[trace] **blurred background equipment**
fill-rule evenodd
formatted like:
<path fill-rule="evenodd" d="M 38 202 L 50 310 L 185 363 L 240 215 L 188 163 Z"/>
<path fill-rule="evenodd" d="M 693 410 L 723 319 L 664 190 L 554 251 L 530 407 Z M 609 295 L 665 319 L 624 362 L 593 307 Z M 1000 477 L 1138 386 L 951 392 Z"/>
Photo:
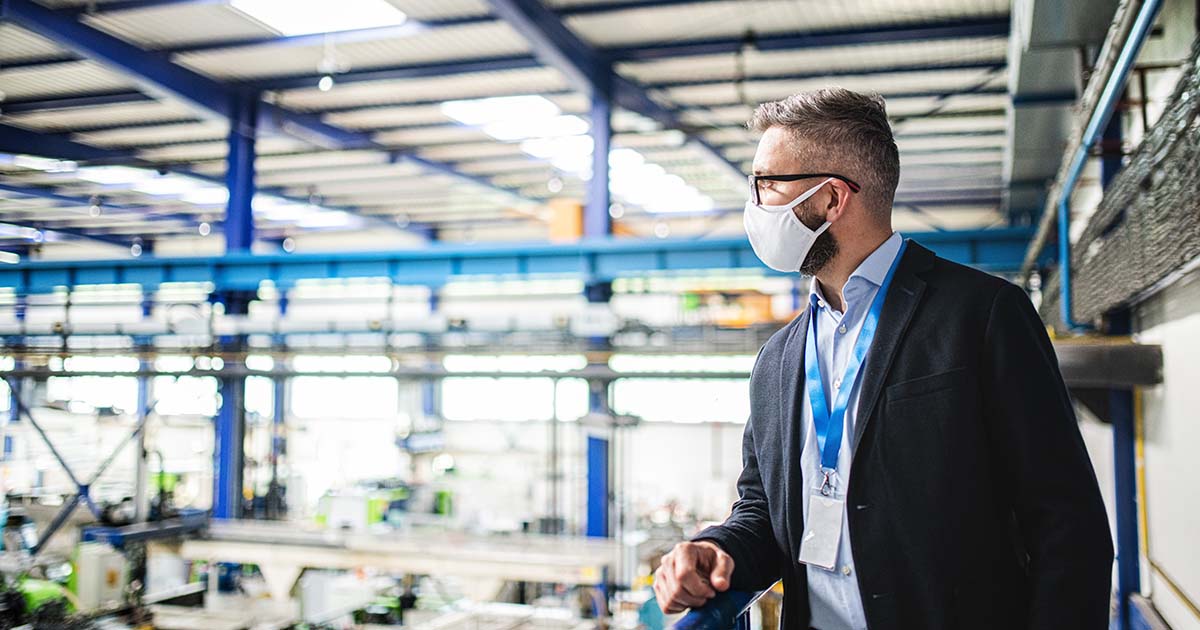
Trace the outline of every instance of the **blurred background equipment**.
<path fill-rule="evenodd" d="M 1196 2 L 1189 0 L 885 0 L 814 3 L 795 0 L 0 0 L 0 599 L 0 628 L 108 629 L 663 629 L 680 620 L 659 613 L 650 585 L 658 558 L 674 544 L 726 515 L 736 496 L 750 374 L 758 348 L 805 304 L 809 281 L 767 271 L 744 238 L 741 214 L 757 139 L 744 126 L 757 104 L 832 84 L 885 96 L 903 168 L 893 215 L 896 229 L 945 257 L 1014 280 L 1028 290 L 1050 329 L 1111 514 L 1117 549 L 1113 627 L 1200 630 L 1200 568 L 1195 349 L 1200 323 L 1200 203 Z M 779 586 L 765 594 L 732 593 L 682 624 L 777 629 Z"/>

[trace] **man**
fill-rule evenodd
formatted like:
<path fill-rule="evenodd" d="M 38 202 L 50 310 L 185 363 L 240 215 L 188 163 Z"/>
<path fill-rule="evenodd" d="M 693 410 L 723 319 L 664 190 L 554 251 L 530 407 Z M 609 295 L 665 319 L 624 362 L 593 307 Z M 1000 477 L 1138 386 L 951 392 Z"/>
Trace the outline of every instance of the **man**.
<path fill-rule="evenodd" d="M 1105 510 L 1046 331 L 1024 293 L 1009 282 L 942 259 L 891 230 L 891 208 L 899 177 L 899 157 L 881 97 L 826 88 L 759 106 L 749 126 L 761 133 L 744 220 L 753 249 L 769 267 L 813 276 L 809 306 L 762 347 L 750 380 L 751 412 L 744 434 L 739 497 L 726 521 L 673 548 L 655 575 L 655 595 L 666 613 L 701 606 L 719 590 L 761 590 L 781 578 L 784 583 L 783 627 L 788 630 L 998 629 L 1062 630 L 1107 628 L 1113 553 Z"/>

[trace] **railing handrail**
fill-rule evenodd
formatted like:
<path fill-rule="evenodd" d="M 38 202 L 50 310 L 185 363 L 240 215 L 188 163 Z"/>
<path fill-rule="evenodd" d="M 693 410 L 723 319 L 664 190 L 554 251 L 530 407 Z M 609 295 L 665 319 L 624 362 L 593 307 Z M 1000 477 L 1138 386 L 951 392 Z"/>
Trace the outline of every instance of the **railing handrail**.
<path fill-rule="evenodd" d="M 707 602 L 704 606 L 690 610 L 672 626 L 672 630 L 730 630 L 735 627 L 749 629 L 749 609 L 770 589 L 759 591 L 739 591 L 731 590 L 719 593 Z"/>

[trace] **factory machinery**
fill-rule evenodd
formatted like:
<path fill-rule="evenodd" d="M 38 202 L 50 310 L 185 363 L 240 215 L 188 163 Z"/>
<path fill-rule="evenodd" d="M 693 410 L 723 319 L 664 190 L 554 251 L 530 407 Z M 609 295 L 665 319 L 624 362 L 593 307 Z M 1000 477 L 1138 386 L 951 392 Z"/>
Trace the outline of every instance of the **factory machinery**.
<path fill-rule="evenodd" d="M 389 505 L 375 506 L 378 497 L 407 498 L 407 487 L 348 494 L 349 502 L 370 515 L 358 522 L 334 496 L 314 523 L 213 519 L 208 512 L 175 508 L 168 481 L 147 472 L 146 424 L 154 406 L 142 390 L 133 431 L 86 477 L 77 474 L 47 434 L 31 402 L 50 377 L 115 376 L 110 372 L 48 368 L 52 354 L 31 343 L 10 349 L 17 363 L 4 374 L 12 389 L 13 416 L 38 434 L 78 491 L 48 503 L 41 497 L 11 497 L 1 572 L 5 591 L 0 628 L 158 628 L 163 630 L 384 627 L 388 625 L 422 628 L 591 628 L 610 625 L 639 626 L 639 614 L 655 605 L 643 596 L 629 598 L 629 581 L 621 578 L 630 557 L 647 555 L 618 542 L 616 537 L 562 535 L 554 517 L 532 529 L 554 534 L 466 534 L 437 525 L 387 529 Z M 152 369 L 145 347 L 140 371 L 126 374 L 144 383 L 157 376 L 209 376 L 222 379 L 259 375 L 282 381 L 305 373 L 289 369 L 248 370 L 242 355 L 224 352 L 222 364 L 174 372 Z M 126 498 L 102 496 L 98 480 L 128 444 L 138 444 L 138 487 Z M 449 372 L 428 362 L 412 369 L 398 362 L 387 375 L 405 381 L 433 382 L 449 376 L 478 376 L 474 373 Z M 660 377 L 664 374 L 625 374 L 595 365 L 551 375 L 557 378 L 582 378 L 603 386 L 620 377 Z M 413 434 L 397 444 L 412 451 L 436 451 L 437 440 Z M 445 576 L 485 585 L 465 597 L 442 582 Z M 588 419 L 615 433 L 630 418 Z M 486 603 L 497 595 L 526 604 Z M 723 373 L 696 373 L 699 378 L 731 377 Z M 623 532 L 623 519 L 616 520 L 612 533 Z M 273 517 L 284 517 L 287 506 L 278 506 Z M 253 498 L 240 507 L 252 514 Z"/>
<path fill-rule="evenodd" d="M 634 541 L 620 500 L 623 429 L 638 421 L 608 411 L 609 386 L 622 378 L 745 379 L 746 372 L 632 372 L 611 370 L 606 357 L 625 346 L 651 352 L 754 351 L 772 325 L 650 327 L 633 321 L 578 321 L 541 329 L 492 327 L 484 330 L 460 321 L 434 330 L 388 322 L 306 324 L 277 322 L 265 324 L 238 317 L 209 316 L 200 328 L 158 323 L 94 326 L 79 322 L 42 327 L 26 320 L 3 332 L 13 365 L 3 373 L 11 388 L 13 415 L 40 435 L 77 490 L 51 509 L 37 501 L 12 500 L 5 523 L 0 628 L 158 628 L 162 630 L 385 627 L 501 629 L 663 628 L 664 622 L 633 578 L 631 567 L 666 550 L 656 544 L 679 538 L 677 531 L 659 541 Z M 589 427 L 587 460 L 587 537 L 564 535 L 557 505 L 527 533 L 467 534 L 438 524 L 389 528 L 386 514 L 403 500 L 392 487 L 349 495 L 350 506 L 362 507 L 364 516 L 346 517 L 345 501 L 332 496 L 320 523 L 243 520 L 235 517 L 287 518 L 285 483 L 275 473 L 283 442 L 272 439 L 270 490 L 265 497 L 242 497 L 246 453 L 220 453 L 226 426 L 235 445 L 245 436 L 245 408 L 224 404 L 217 420 L 217 484 L 212 513 L 176 509 L 163 470 L 151 480 L 144 430 L 153 408 L 147 385 L 154 377 L 212 377 L 220 382 L 222 397 L 237 401 L 248 376 L 266 377 L 279 385 L 297 376 L 386 376 L 403 382 L 431 384 L 448 377 L 579 378 L 589 383 L 592 412 L 578 423 Z M 75 474 L 28 406 L 49 377 L 119 376 L 139 379 L 139 402 L 133 432 L 87 477 Z M 1076 397 L 1105 419 L 1104 391 L 1160 380 L 1161 351 L 1153 346 L 1085 342 L 1056 343 L 1063 372 Z M 498 347 L 515 352 L 585 352 L 587 367 L 549 372 L 450 372 L 438 361 L 443 352 Z M 297 370 L 289 366 L 288 356 L 325 350 L 366 352 L 390 358 L 391 369 L 371 372 Z M 760 594 L 731 593 L 678 622 L 689 628 L 726 628 L 749 623 L 747 611 Z M 139 471 L 130 501 L 103 498 L 96 481 L 128 444 L 137 444 Z M 118 373 L 55 365 L 55 359 L 91 354 L 136 354 L 140 368 Z M 398 440 L 397 445 L 411 453 L 437 453 L 437 424 Z M 153 359 L 161 354 L 196 358 L 188 369 L 155 369 Z M 250 354 L 274 356 L 273 366 L 263 369 L 246 364 Z M 278 407 L 273 422 L 282 425 L 287 410 Z M 448 582 L 454 579 L 473 582 L 471 590 Z M 433 512 L 450 497 L 435 497 Z M 557 441 L 552 438 L 550 458 L 557 457 Z M 548 481 L 554 487 L 562 482 L 556 472 Z"/>
<path fill-rule="evenodd" d="M 201 269 L 195 260 L 85 263 L 86 271 L 59 272 L 49 263 L 3 278 L 13 291 L 0 299 L 12 312 L 0 325 L 15 421 L 38 430 L 76 490 L 39 522 L 40 542 L 25 546 L 33 562 L 16 562 L 12 581 L 23 583 L 32 575 L 55 579 L 50 561 L 76 556 L 103 567 L 104 582 L 123 593 L 119 603 L 152 613 L 160 627 L 235 627 L 253 615 L 255 625 L 319 622 L 303 614 L 319 608 L 337 612 L 349 605 L 337 597 L 325 607 L 308 595 L 370 591 L 401 603 L 381 609 L 404 609 L 404 602 L 441 611 L 449 599 L 430 578 L 453 574 L 492 579 L 519 593 L 501 599 L 524 602 L 551 601 L 589 623 L 614 624 L 632 604 L 621 597 L 638 589 L 633 568 L 682 532 L 633 543 L 621 493 L 626 429 L 637 421 L 609 411 L 609 385 L 621 378 L 746 378 L 746 373 L 687 372 L 617 373 L 606 365 L 610 352 L 753 353 L 773 330 L 771 299 L 792 291 L 796 303 L 800 291 L 788 281 L 764 292 L 761 270 L 745 243 L 739 240 L 573 248 L 566 256 L 559 248 L 442 248 L 434 252 L 341 255 L 280 257 L 263 268 L 266 258 L 226 256 Z M 295 376 L 388 376 L 432 391 L 439 380 L 452 377 L 583 379 L 589 385 L 589 413 L 578 425 L 586 428 L 586 528 L 575 527 L 588 538 L 564 536 L 560 423 L 550 422 L 549 509 L 529 530 L 557 536 L 504 534 L 480 539 L 437 530 L 418 532 L 337 531 L 337 522 L 314 532 L 245 527 L 233 518 L 287 519 L 293 490 L 277 469 L 284 457 L 286 408 L 273 414 L 269 453 L 253 462 L 241 446 L 247 442 L 246 382 L 252 377 L 270 379 L 279 394 Z M 56 451 L 30 409 L 41 385 L 51 378 L 119 376 L 139 381 L 135 426 L 127 442 L 140 454 L 129 519 L 116 519 L 85 538 L 86 525 L 104 521 L 105 512 L 128 511 L 121 496 L 107 502 L 96 481 L 116 452 L 91 477 L 78 476 Z M 144 427 L 154 408 L 149 383 L 159 377 L 216 379 L 222 403 L 215 417 L 213 522 L 148 507 L 169 482 L 149 483 Z M 581 278 L 587 303 L 561 309 L 575 314 L 561 317 L 530 308 L 521 318 L 493 309 L 468 309 L 470 320 L 453 317 L 454 303 L 488 299 L 438 288 L 476 274 L 492 278 Z M 673 326 L 649 325 L 609 304 L 609 298 L 653 299 L 652 292 L 679 295 L 679 287 L 658 288 L 633 277 L 642 272 L 664 273 L 674 281 L 712 269 L 746 271 L 745 277 L 723 276 L 716 289 L 691 286 Z M 439 360 L 444 353 L 497 351 L 533 354 L 563 352 L 587 355 L 587 367 L 548 373 L 447 371 Z M 391 368 L 377 373 L 295 369 L 288 357 L 329 352 L 369 354 L 389 358 Z M 435 422 L 397 440 L 404 452 L 437 456 L 438 426 Z M 68 357 L 107 357 L 136 356 L 138 369 L 117 373 L 68 365 Z M 234 596 L 280 603 L 285 593 L 301 610 L 213 602 Z M 199 592 L 163 594 L 161 575 L 172 571 Z M 346 310 L 346 282 L 366 282 L 372 296 Z M 156 369 L 156 357 L 191 358 L 186 369 Z M 262 474 L 265 461 L 270 481 L 264 497 L 244 477 Z M 581 300 L 580 286 L 532 298 Z M 994 254 L 991 232 L 968 237 L 983 239 L 969 252 Z M 271 356 L 272 368 L 249 365 L 251 355 Z M 931 234 L 927 240 L 953 248 L 962 244 Z M 434 394 L 426 416 L 439 417 Z M 1026 235 L 1004 232 L 1014 245 Z M 203 607 L 182 606 L 200 597 Z M 46 543 L 68 540 L 63 550 Z"/>

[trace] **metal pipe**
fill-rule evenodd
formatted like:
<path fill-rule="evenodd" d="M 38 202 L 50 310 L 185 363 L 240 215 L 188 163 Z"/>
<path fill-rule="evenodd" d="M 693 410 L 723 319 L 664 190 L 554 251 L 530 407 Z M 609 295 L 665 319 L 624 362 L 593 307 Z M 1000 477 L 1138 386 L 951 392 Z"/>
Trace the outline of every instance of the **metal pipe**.
<path fill-rule="evenodd" d="M 1059 256 L 1060 304 L 1063 322 L 1070 330 L 1088 330 L 1092 325 L 1076 322 L 1073 317 L 1071 270 L 1070 215 L 1070 199 L 1087 160 L 1089 150 L 1113 114 L 1118 99 L 1139 51 L 1149 33 L 1161 4 L 1161 0 L 1148 0 L 1142 4 L 1131 31 L 1116 61 L 1112 72 L 1101 93 L 1095 110 L 1082 136 L 1082 140 L 1071 161 L 1059 195 L 1058 210 L 1058 248 Z"/>

